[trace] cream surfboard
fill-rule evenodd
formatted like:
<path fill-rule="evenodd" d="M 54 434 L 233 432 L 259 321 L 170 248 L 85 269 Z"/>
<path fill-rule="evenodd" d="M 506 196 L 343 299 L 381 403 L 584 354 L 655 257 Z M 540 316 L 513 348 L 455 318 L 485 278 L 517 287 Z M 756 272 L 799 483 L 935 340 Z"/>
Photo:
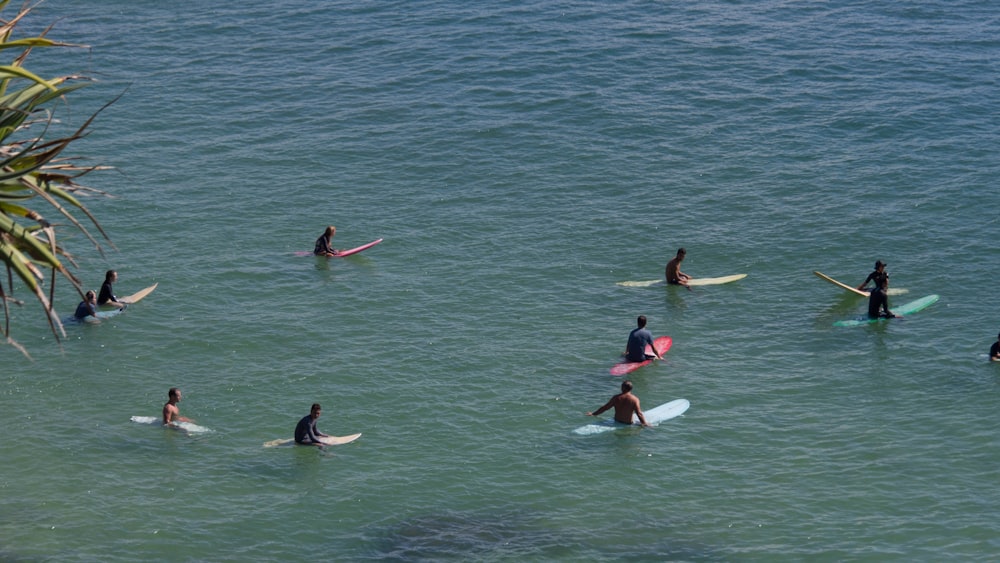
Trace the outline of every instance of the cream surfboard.
<path fill-rule="evenodd" d="M 843 289 L 864 297 L 869 297 L 871 293 L 860 290 L 838 281 L 818 271 L 813 271 L 814 275 L 826 281 Z"/>
<path fill-rule="evenodd" d="M 118 302 L 129 304 L 135 303 L 147 296 L 155 290 L 158 286 L 158 282 L 138 292 L 128 296 L 120 298 Z"/>
<path fill-rule="evenodd" d="M 324 445 L 341 445 L 356 441 L 362 434 L 360 433 L 344 436 L 328 436 L 319 438 Z M 289 445 L 294 445 L 295 443 L 293 438 L 286 439 L 278 439 L 263 443 L 263 446 L 268 448 Z"/>
<path fill-rule="evenodd" d="M 834 285 L 863 297 L 870 297 L 870 292 L 860 290 L 838 281 L 818 271 L 813 271 L 814 275 Z M 902 295 L 908 293 L 909 290 L 902 288 L 890 288 L 887 292 L 888 295 Z"/>
<path fill-rule="evenodd" d="M 717 285 L 729 283 L 737 281 L 747 277 L 747 274 L 735 274 L 726 276 L 707 278 L 692 278 L 688 280 L 688 286 L 698 286 Z M 617 285 L 628 287 L 646 287 L 662 285 L 666 285 L 665 280 L 661 279 L 657 280 L 635 281 L 628 281 L 616 282 Z"/>

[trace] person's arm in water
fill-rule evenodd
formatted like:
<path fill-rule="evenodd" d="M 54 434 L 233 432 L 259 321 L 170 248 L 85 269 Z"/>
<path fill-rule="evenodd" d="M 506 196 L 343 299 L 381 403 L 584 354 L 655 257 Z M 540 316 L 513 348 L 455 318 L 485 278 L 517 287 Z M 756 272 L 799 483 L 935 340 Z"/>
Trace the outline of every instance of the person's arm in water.
<path fill-rule="evenodd" d="M 604 405 L 595 411 L 586 413 L 587 416 L 597 416 L 611 408 L 614 404 L 615 399 L 614 397 Z"/>
<path fill-rule="evenodd" d="M 647 422 L 642 411 L 640 407 L 640 402 L 638 397 L 633 396 L 633 406 L 634 412 L 640 423 L 644 427 L 651 427 Z"/>

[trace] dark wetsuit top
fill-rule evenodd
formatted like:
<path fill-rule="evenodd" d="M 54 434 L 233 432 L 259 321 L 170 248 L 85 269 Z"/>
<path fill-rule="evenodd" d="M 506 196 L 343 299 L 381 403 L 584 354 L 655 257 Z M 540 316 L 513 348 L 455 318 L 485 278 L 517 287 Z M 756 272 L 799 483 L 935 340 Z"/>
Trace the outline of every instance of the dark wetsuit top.
<path fill-rule="evenodd" d="M 102 305 L 112 301 L 116 302 L 118 301 L 117 297 L 113 294 L 112 285 L 109 281 L 105 281 L 102 286 L 97 301 L 99 305 Z"/>
<path fill-rule="evenodd" d="M 336 254 L 337 252 L 331 245 L 325 234 L 320 236 L 317 240 L 315 244 L 314 251 L 314 255 L 322 255 L 330 253 Z"/>
<path fill-rule="evenodd" d="M 78 306 L 75 312 L 74 317 L 77 319 L 82 319 L 88 316 L 96 316 L 96 312 L 94 308 L 88 301 L 84 300 Z"/>
<path fill-rule="evenodd" d="M 295 430 L 294 437 L 296 443 L 303 444 L 321 443 L 319 437 L 326 435 L 318 431 L 316 427 L 316 422 L 310 414 L 301 419 L 297 425 Z"/>
<path fill-rule="evenodd" d="M 646 328 L 636 328 L 630 333 L 627 344 L 626 351 L 626 360 L 630 362 L 641 362 L 650 358 L 645 353 L 645 346 L 648 345 L 655 351 L 652 334 Z"/>
<path fill-rule="evenodd" d="M 999 341 L 993 343 L 990 350 L 990 358 L 996 357 L 1000 351 L 1000 340 L 997 340 Z"/>
<path fill-rule="evenodd" d="M 878 318 L 884 311 L 885 317 L 890 315 L 886 290 L 888 285 L 889 275 L 885 272 L 880 272 L 877 270 L 871 273 L 866 279 L 863 285 L 867 285 L 869 281 L 874 281 L 875 287 L 870 294 L 868 316 L 871 318 Z"/>

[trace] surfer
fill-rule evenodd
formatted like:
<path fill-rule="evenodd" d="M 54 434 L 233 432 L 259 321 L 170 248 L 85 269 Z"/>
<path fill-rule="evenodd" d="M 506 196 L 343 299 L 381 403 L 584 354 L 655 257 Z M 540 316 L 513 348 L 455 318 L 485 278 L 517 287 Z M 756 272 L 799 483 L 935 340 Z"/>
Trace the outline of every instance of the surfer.
<path fill-rule="evenodd" d="M 680 265 L 686 255 L 686 250 L 683 248 L 679 248 L 675 257 L 666 264 L 665 271 L 666 283 L 670 285 L 681 285 L 691 289 L 687 282 L 691 279 L 688 275 L 680 271 Z"/>
<path fill-rule="evenodd" d="M 168 401 L 163 408 L 163 425 L 170 425 L 176 422 L 193 422 L 192 420 L 179 415 L 179 409 L 177 405 L 180 401 L 182 397 L 181 391 L 177 388 L 170 388 L 168 392 Z"/>
<path fill-rule="evenodd" d="M 314 403 L 311 407 L 310 414 L 302 418 L 297 425 L 294 434 L 294 439 L 297 444 L 308 445 L 322 446 L 324 445 L 319 438 L 329 436 L 317 430 L 316 423 L 321 414 L 321 407 L 318 403 Z"/>
<path fill-rule="evenodd" d="M 338 251 L 331 246 L 333 236 L 335 236 L 336 229 L 335 226 L 328 226 L 320 237 L 316 241 L 314 249 L 314 255 L 319 256 L 334 256 L 338 254 Z"/>
<path fill-rule="evenodd" d="M 662 359 L 655 347 L 652 335 L 645 327 L 648 319 L 643 315 L 637 316 L 637 328 L 632 330 L 629 335 L 626 348 L 624 355 L 628 362 L 641 362 L 654 359 Z M 646 354 L 645 351 L 647 344 L 653 352 L 653 354 Z"/>
<path fill-rule="evenodd" d="M 889 281 L 889 275 L 885 271 L 886 264 L 879 259 L 875 264 L 875 269 L 857 289 L 862 291 L 866 289 L 865 287 L 870 281 L 875 283 L 875 287 L 871 290 L 869 300 L 868 317 L 874 319 L 881 317 L 890 318 L 897 317 L 889 310 L 887 292 Z"/>
<path fill-rule="evenodd" d="M 994 342 L 990 349 L 990 357 L 991 361 L 1000 361 L 1000 334 L 998 334 L 997 342 Z"/>
<path fill-rule="evenodd" d="M 593 412 L 588 412 L 586 416 L 596 416 L 613 407 L 615 410 L 614 421 L 624 424 L 633 424 L 633 415 L 637 417 L 642 426 L 647 427 L 651 426 L 647 423 L 641 408 L 639 398 L 631 393 L 633 386 L 632 381 L 624 380 L 621 385 L 622 392 L 612 397 L 607 403 L 597 410 Z"/>
<path fill-rule="evenodd" d="M 85 295 L 85 300 L 79 303 L 74 315 L 75 318 L 81 320 L 89 316 L 96 317 L 96 313 L 97 298 L 96 293 L 92 290 L 88 290 Z"/>
<path fill-rule="evenodd" d="M 123 304 L 118 302 L 118 298 L 113 294 L 112 284 L 117 281 L 118 277 L 116 270 L 109 270 L 106 272 L 106 276 L 97 299 L 97 305 L 106 305 L 122 306 Z"/>

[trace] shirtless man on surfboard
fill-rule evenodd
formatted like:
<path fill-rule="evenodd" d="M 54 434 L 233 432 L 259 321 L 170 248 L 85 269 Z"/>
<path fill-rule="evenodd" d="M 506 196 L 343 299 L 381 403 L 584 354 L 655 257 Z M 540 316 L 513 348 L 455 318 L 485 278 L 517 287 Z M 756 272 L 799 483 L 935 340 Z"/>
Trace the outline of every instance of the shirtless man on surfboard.
<path fill-rule="evenodd" d="M 192 420 L 179 415 L 179 409 L 177 405 L 180 401 L 182 397 L 181 391 L 177 388 L 171 388 L 168 392 L 168 401 L 163 408 L 163 425 L 169 425 L 175 422 L 193 422 Z"/>
<path fill-rule="evenodd" d="M 691 289 L 687 282 L 691 277 L 680 271 L 680 264 L 686 256 L 686 250 L 683 248 L 679 248 L 675 257 L 666 264 L 665 273 L 666 283 L 670 285 L 681 285 L 687 287 L 690 291 Z"/>
<path fill-rule="evenodd" d="M 622 392 L 614 396 L 604 405 L 596 411 L 586 413 L 587 416 L 597 416 L 614 406 L 615 412 L 614 417 L 615 421 L 623 424 L 633 424 L 633 415 L 637 417 L 642 426 L 646 427 L 650 427 L 645 418 L 640 407 L 640 402 L 638 397 L 631 393 L 633 386 L 631 381 L 627 380 L 622 382 L 621 387 Z"/>

